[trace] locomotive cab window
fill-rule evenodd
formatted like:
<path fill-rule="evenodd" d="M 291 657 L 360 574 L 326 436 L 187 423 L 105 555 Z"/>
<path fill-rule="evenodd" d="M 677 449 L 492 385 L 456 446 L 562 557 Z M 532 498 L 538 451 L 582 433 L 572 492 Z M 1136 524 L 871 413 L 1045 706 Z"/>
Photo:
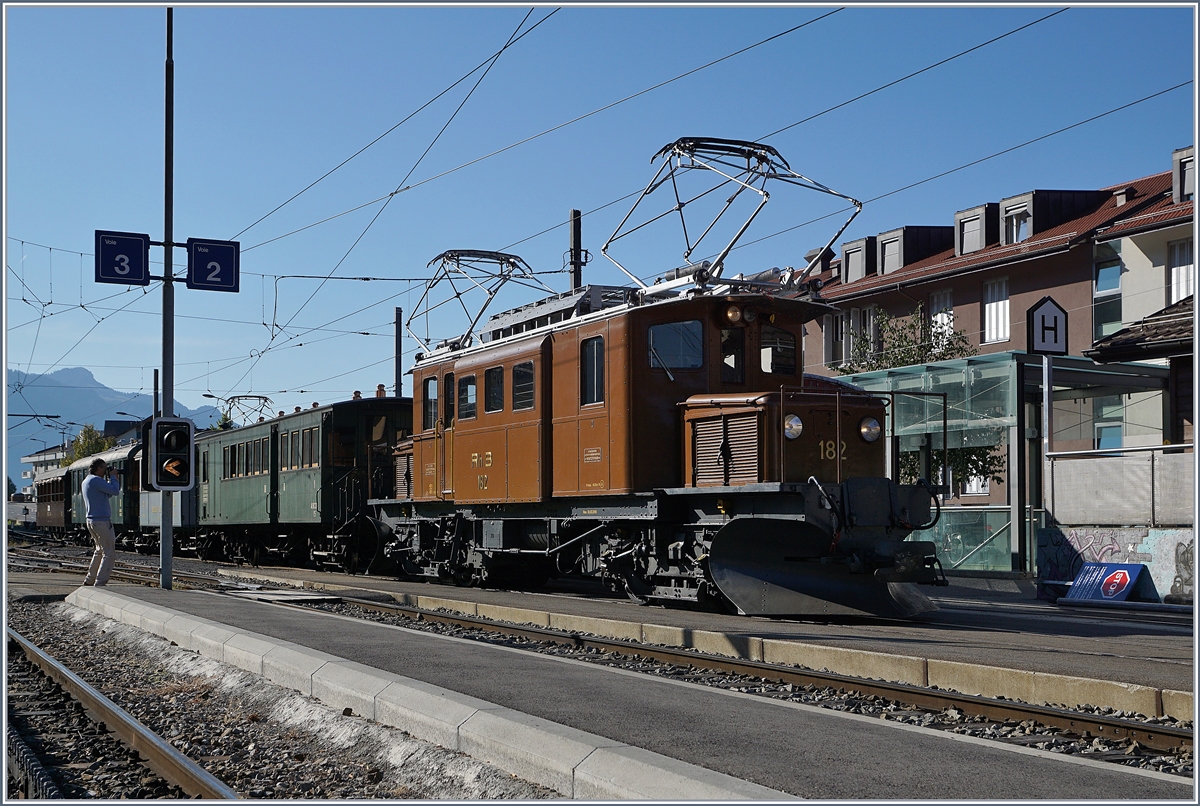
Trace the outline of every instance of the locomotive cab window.
<path fill-rule="evenodd" d="M 504 407 L 504 367 L 495 367 L 486 370 L 484 376 L 485 412 L 490 413 L 502 411 Z"/>
<path fill-rule="evenodd" d="M 721 329 L 721 350 L 722 354 L 721 379 L 722 383 L 735 383 L 740 384 L 745 382 L 745 330 L 741 328 Z"/>
<path fill-rule="evenodd" d="M 438 382 L 436 377 L 432 377 L 425 380 L 423 386 L 422 426 L 423 430 L 432 430 L 436 425 L 438 410 Z"/>
<path fill-rule="evenodd" d="M 696 369 L 703 366 L 703 328 L 701 322 L 697 320 L 654 325 L 649 328 L 648 337 L 648 354 L 649 363 L 652 368 L 683 369 Z"/>
<path fill-rule="evenodd" d="M 472 419 L 476 417 L 477 405 L 476 376 L 471 375 L 458 379 L 458 412 L 460 419 Z"/>
<path fill-rule="evenodd" d="M 796 375 L 796 339 L 791 333 L 764 323 L 761 333 L 760 351 L 762 371 L 769 374 Z"/>
<path fill-rule="evenodd" d="M 512 409 L 516 411 L 533 409 L 535 405 L 535 391 L 534 368 L 533 361 L 516 364 L 512 370 Z"/>
<path fill-rule="evenodd" d="M 604 402 L 604 338 L 599 336 L 581 341 L 581 406 Z"/>

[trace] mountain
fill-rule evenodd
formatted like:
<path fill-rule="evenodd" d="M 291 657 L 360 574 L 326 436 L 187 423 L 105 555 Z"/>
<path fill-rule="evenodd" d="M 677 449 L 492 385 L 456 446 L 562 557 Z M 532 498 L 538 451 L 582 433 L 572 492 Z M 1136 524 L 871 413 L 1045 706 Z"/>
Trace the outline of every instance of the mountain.
<path fill-rule="evenodd" d="M 21 472 L 32 466 L 20 464 L 20 457 L 62 442 L 61 428 L 68 428 L 72 437 L 82 425 L 91 424 L 102 431 L 105 420 L 126 420 L 148 417 L 152 412 L 152 395 L 121 392 L 110 388 L 99 382 L 87 368 L 69 367 L 44 375 L 33 375 L 10 369 L 8 373 L 7 399 L 9 414 L 35 413 L 45 415 L 60 415 L 56 420 L 25 421 L 22 417 L 8 417 L 9 429 L 5 456 L 6 472 L 20 488 L 30 485 L 30 480 L 21 478 Z M 221 413 L 212 405 L 190 410 L 176 401 L 174 409 L 176 415 L 191 418 L 199 429 L 215 424 Z M 134 417 L 116 413 L 124 411 Z"/>

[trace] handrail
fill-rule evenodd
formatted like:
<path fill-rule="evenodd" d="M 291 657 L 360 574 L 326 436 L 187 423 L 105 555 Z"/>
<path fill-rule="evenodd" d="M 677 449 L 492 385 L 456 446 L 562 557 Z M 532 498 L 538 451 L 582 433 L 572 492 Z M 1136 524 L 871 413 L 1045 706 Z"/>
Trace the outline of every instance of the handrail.
<path fill-rule="evenodd" d="M 1003 532 L 1011 527 L 1012 523 L 1011 518 L 1008 522 L 995 531 L 984 540 L 980 542 L 977 546 L 961 558 L 955 563 L 951 564 L 951 569 L 955 569 L 961 565 L 974 554 L 989 543 Z"/>
<path fill-rule="evenodd" d="M 1044 454 L 1045 458 L 1053 458 L 1079 456 L 1114 456 L 1126 453 L 1138 453 L 1159 451 L 1193 449 L 1194 445 L 1190 443 L 1150 446 L 1143 446 L 1123 448 L 1101 449 L 1096 449 L 1077 451 L 1057 451 Z"/>

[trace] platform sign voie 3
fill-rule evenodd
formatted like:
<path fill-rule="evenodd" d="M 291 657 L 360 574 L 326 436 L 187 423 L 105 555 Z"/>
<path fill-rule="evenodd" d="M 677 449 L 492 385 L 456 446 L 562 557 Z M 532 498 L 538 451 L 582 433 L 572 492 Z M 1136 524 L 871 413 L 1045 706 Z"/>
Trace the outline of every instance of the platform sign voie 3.
<path fill-rule="evenodd" d="M 187 240 L 188 270 L 186 284 L 189 289 L 238 292 L 240 283 L 240 244 L 237 242 L 190 238 Z"/>
<path fill-rule="evenodd" d="M 95 230 L 95 281 L 99 283 L 109 283 L 146 286 L 150 283 L 149 262 L 150 237 L 146 234 L 123 232 Z"/>

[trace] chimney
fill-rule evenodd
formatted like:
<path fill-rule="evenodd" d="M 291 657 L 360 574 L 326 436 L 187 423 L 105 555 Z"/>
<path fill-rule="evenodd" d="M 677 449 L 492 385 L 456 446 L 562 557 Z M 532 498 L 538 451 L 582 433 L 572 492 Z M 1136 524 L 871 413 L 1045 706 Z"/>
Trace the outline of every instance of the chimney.
<path fill-rule="evenodd" d="M 1114 192 L 1114 196 L 1116 201 L 1116 206 L 1119 207 L 1124 205 L 1136 196 L 1136 189 L 1131 186 Z"/>
<path fill-rule="evenodd" d="M 584 254 L 581 243 L 581 211 L 573 209 L 570 213 L 570 247 L 569 260 L 571 267 L 571 290 L 576 291 L 582 288 L 582 269 L 585 263 Z"/>
<path fill-rule="evenodd" d="M 820 259 L 818 263 L 814 268 L 814 273 L 822 273 L 828 271 L 830 267 L 830 262 L 833 256 L 832 249 L 825 249 L 823 253 L 821 248 L 816 248 L 805 254 L 804 259 L 807 267 L 820 253 Z"/>

